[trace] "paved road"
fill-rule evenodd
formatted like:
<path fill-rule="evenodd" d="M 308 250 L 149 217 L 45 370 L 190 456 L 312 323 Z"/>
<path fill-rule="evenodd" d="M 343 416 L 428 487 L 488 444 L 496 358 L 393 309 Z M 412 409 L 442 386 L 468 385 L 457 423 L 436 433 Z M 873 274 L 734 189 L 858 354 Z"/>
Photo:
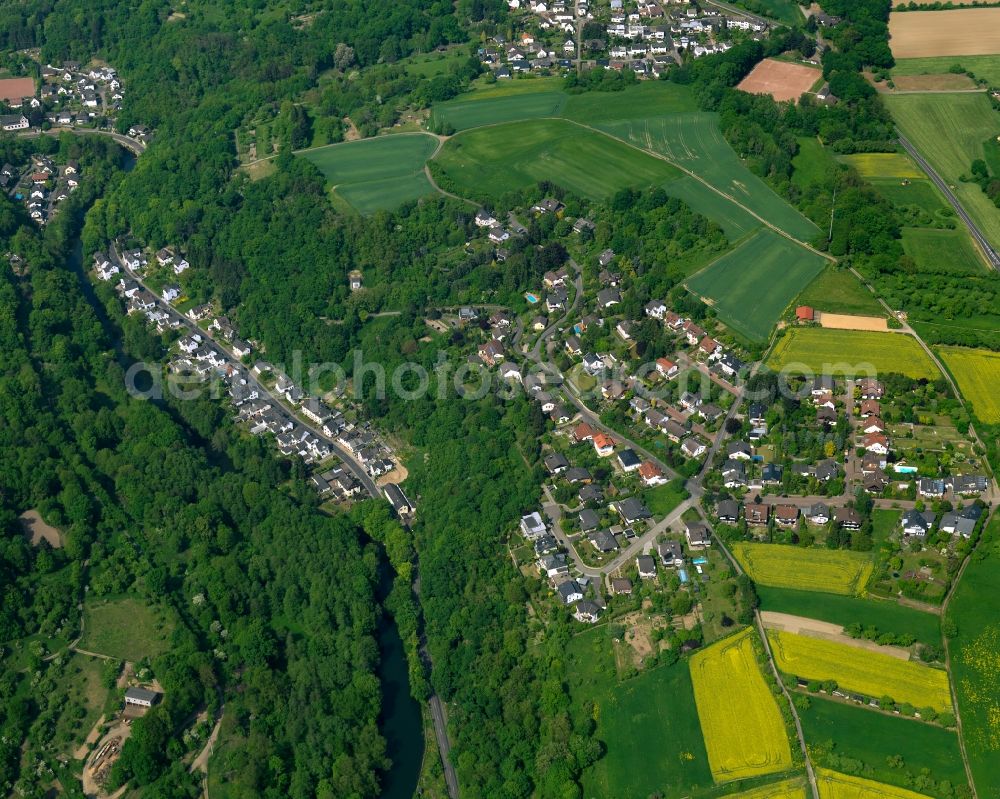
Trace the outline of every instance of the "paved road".
<path fill-rule="evenodd" d="M 449 794 L 452 799 L 459 799 L 459 787 L 457 777 L 450 756 L 450 744 L 446 731 L 446 724 L 443 707 L 439 697 L 435 694 L 429 698 L 428 702 L 434 723 L 435 735 L 442 761 L 444 774 Z"/>
<path fill-rule="evenodd" d="M 67 132 L 77 135 L 99 135 L 111 138 L 137 155 L 141 155 L 146 150 L 146 145 L 138 140 L 112 131 L 66 127 L 53 127 L 45 131 L 34 129 L 18 134 L 21 138 L 36 138 L 41 135 L 56 136 L 63 132 Z"/>
<path fill-rule="evenodd" d="M 1000 256 L 992 246 L 966 211 L 949 186 L 908 140 L 900 134 L 899 142 L 907 152 L 917 163 L 944 195 L 967 227 L 992 267 L 1000 272 Z"/>
<path fill-rule="evenodd" d="M 327 443 L 349 471 L 353 473 L 372 498 L 383 498 L 383 494 L 364 468 L 334 439 L 301 419 L 295 414 L 294 409 L 284 398 L 277 395 L 257 380 L 249 369 L 241 369 L 241 374 L 261 397 L 267 396 L 276 406 L 280 407 L 292 418 L 311 433 Z M 230 344 L 213 336 L 211 332 L 201 329 L 195 322 L 179 312 L 148 288 L 141 277 L 126 266 L 113 243 L 109 248 L 109 257 L 123 272 L 152 294 L 160 308 L 182 321 L 189 331 L 208 338 L 223 352 L 237 364 L 240 360 L 231 351 Z"/>

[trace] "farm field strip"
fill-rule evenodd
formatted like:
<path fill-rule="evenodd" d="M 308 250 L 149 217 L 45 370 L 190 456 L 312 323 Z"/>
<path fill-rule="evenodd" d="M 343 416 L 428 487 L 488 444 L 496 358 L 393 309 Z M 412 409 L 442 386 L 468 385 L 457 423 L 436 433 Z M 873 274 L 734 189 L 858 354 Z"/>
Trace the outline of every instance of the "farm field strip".
<path fill-rule="evenodd" d="M 685 175 L 680 178 L 667 184 L 664 188 L 667 194 L 683 200 L 697 212 L 720 225 L 730 241 L 738 240 L 751 231 L 762 227 L 762 223 L 737 204 L 722 197 L 693 177 Z"/>
<path fill-rule="evenodd" d="M 434 106 L 433 117 L 438 124 L 447 123 L 457 131 L 461 131 L 482 126 L 531 119 L 560 116 L 567 101 L 567 95 L 560 91 L 544 91 L 535 93 L 524 93 L 492 97 L 451 100 Z"/>
<path fill-rule="evenodd" d="M 791 767 L 792 759 L 787 732 L 774 696 L 761 673 L 755 654 L 752 629 L 748 629 L 698 652 L 689 660 L 696 704 L 712 773 L 717 782 L 727 781 L 782 771 Z"/>
<path fill-rule="evenodd" d="M 807 799 L 807 791 L 803 778 L 792 778 L 734 794 L 728 795 L 727 799 Z"/>
<path fill-rule="evenodd" d="M 967 9 L 892 12 L 889 17 L 890 44 L 893 56 L 898 59 L 937 56 L 987 55 L 1000 53 L 1000 8 L 971 8 Z"/>
<path fill-rule="evenodd" d="M 917 708 L 930 706 L 939 712 L 952 712 L 951 697 L 947 672 L 915 662 L 903 661 L 893 657 L 844 645 L 839 643 L 771 629 L 767 634 L 779 669 L 784 673 L 811 680 L 835 680 L 841 689 L 876 698 L 890 696 L 896 702 L 909 703 Z"/>
<path fill-rule="evenodd" d="M 765 341 L 786 307 L 824 268 L 826 260 L 769 229 L 762 229 L 737 247 L 688 280 L 688 288 L 711 302 L 721 320 L 738 333 L 753 341 Z"/>
<path fill-rule="evenodd" d="M 906 334 L 870 332 L 813 328 L 792 328 L 776 345 L 767 361 L 768 366 L 777 371 L 789 368 L 808 370 L 815 374 L 830 374 L 842 376 L 872 376 L 893 372 L 916 378 L 936 379 L 939 375 L 938 369 L 914 338 Z"/>
<path fill-rule="evenodd" d="M 907 789 L 891 786 L 856 776 L 843 774 L 826 769 L 821 768 L 816 770 L 820 799 L 926 799 L 926 795 L 916 793 Z"/>
<path fill-rule="evenodd" d="M 904 252 L 913 259 L 919 271 L 936 272 L 946 271 L 958 274 L 982 275 L 991 271 L 974 248 L 968 231 L 964 228 L 955 230 L 916 228 L 902 228 L 902 243 Z"/>
<path fill-rule="evenodd" d="M 927 74 L 937 74 L 948 73 L 949 69 L 956 64 L 973 72 L 976 76 L 985 78 L 993 85 L 1000 83 L 1000 55 L 963 55 L 958 57 L 952 56 L 938 56 L 915 58 L 897 59 L 896 63 L 891 72 L 893 76 L 911 76 Z"/>
<path fill-rule="evenodd" d="M 839 160 L 857 170 L 860 175 L 866 179 L 875 178 L 920 179 L 927 177 L 909 156 L 902 153 L 864 153 L 840 156 Z"/>
<path fill-rule="evenodd" d="M 731 546 L 732 552 L 754 582 L 766 586 L 847 595 L 862 593 L 873 571 L 873 562 L 869 555 L 844 550 L 808 549 L 789 545 L 736 542 Z"/>
<path fill-rule="evenodd" d="M 963 396 L 970 402 L 978 418 L 989 424 L 1000 422 L 1000 354 L 989 350 L 944 346 L 940 346 L 935 349 L 958 384 Z"/>

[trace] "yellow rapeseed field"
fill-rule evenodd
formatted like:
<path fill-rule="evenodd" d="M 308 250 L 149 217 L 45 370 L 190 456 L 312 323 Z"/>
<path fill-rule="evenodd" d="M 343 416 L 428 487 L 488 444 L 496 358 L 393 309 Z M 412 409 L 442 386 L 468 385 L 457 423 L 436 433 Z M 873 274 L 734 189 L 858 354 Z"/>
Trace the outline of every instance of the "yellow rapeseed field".
<path fill-rule="evenodd" d="M 843 774 L 823 768 L 816 769 L 817 782 L 821 799 L 927 799 L 925 795 L 916 793 L 906 789 L 877 782 L 859 777 Z"/>
<path fill-rule="evenodd" d="M 874 567 L 870 555 L 844 550 L 810 549 L 786 545 L 737 542 L 732 545 L 732 552 L 754 582 L 767 586 L 850 595 L 863 593 Z"/>
<path fill-rule="evenodd" d="M 696 705 L 713 777 L 720 782 L 782 771 L 793 765 L 787 732 L 775 699 L 761 673 L 754 652 L 752 630 L 748 630 L 719 642 L 695 654 L 690 662 Z"/>
<path fill-rule="evenodd" d="M 807 799 L 807 794 L 803 778 L 793 778 L 753 789 L 727 797 L 727 799 Z"/>
<path fill-rule="evenodd" d="M 902 660 L 886 655 L 839 643 L 771 629 L 768 636 L 777 665 L 785 673 L 812 680 L 835 680 L 842 689 L 875 698 L 887 696 L 900 703 L 908 703 L 916 707 L 932 707 L 939 712 L 952 712 L 952 706 L 947 673 L 916 662 Z"/>
<path fill-rule="evenodd" d="M 988 350 L 943 346 L 937 348 L 947 367 L 951 372 L 965 398 L 972 404 L 975 414 L 984 422 L 991 424 L 1000 422 L 1000 398 L 996 389 L 1000 382 L 1000 354 Z"/>

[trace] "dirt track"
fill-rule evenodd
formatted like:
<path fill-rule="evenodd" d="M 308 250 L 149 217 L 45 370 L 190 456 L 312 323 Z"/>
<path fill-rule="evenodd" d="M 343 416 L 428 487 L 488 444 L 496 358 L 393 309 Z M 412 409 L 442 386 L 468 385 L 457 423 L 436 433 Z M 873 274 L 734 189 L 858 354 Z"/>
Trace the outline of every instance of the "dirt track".
<path fill-rule="evenodd" d="M 905 660 L 910 660 L 910 652 L 906 648 L 891 646 L 882 646 L 867 640 L 853 638 L 843 633 L 843 628 L 839 625 L 803 617 L 771 611 L 762 611 L 760 614 L 762 623 L 766 628 L 779 630 L 808 637 L 832 641 Z"/>
<path fill-rule="evenodd" d="M 888 330 L 887 321 L 880 317 L 860 316 L 819 312 L 817 314 L 820 325 L 825 328 L 836 329 L 868 331 L 884 332 Z"/>

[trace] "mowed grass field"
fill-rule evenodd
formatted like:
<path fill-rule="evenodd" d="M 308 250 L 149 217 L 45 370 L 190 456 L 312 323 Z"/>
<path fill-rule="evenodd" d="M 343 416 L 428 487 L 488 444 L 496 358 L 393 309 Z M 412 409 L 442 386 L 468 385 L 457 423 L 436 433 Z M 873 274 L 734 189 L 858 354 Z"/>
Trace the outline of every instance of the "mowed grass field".
<path fill-rule="evenodd" d="M 945 229 L 906 228 L 902 229 L 902 243 L 905 253 L 913 259 L 920 271 L 961 274 L 983 274 L 988 268 L 979 256 L 974 248 L 970 237 L 965 229 L 949 230 Z"/>
<path fill-rule="evenodd" d="M 707 183 L 748 208 L 777 227 L 802 240 L 809 240 L 819 232 L 816 226 L 780 197 L 760 179 L 746 168 L 719 130 L 717 114 L 704 112 L 691 112 L 597 123 L 598 127 L 617 137 L 648 150 L 659 153 L 695 173 Z"/>
<path fill-rule="evenodd" d="M 973 160 L 985 157 L 984 142 L 1000 134 L 1000 116 L 992 107 L 985 92 L 895 95 L 883 97 L 884 101 L 902 132 L 949 184 L 964 207 L 994 246 L 1000 246 L 1000 211 L 976 184 L 960 182 L 959 177 L 968 173 Z"/>
<path fill-rule="evenodd" d="M 787 589 L 758 585 L 757 589 L 763 610 L 781 612 L 846 626 L 855 623 L 877 627 L 879 631 L 900 634 L 910 633 L 923 643 L 939 646 L 941 641 L 940 623 L 937 615 L 907 607 L 890 600 L 870 599 L 804 590 Z"/>
<path fill-rule="evenodd" d="M 769 367 L 777 371 L 793 365 L 811 370 L 816 374 L 865 375 L 872 369 L 877 374 L 894 372 L 916 378 L 936 379 L 939 375 L 937 368 L 913 337 L 903 334 L 824 329 L 820 328 L 792 328 L 776 345 L 767 361 Z"/>
<path fill-rule="evenodd" d="M 797 139 L 798 145 L 798 151 L 792 160 L 793 172 L 791 180 L 798 187 L 804 189 L 814 182 L 821 181 L 831 168 L 835 167 L 837 163 L 828 150 L 814 137 L 800 137 Z"/>
<path fill-rule="evenodd" d="M 597 799 L 613 796 L 649 796 L 659 792 L 672 797 L 682 796 L 694 789 L 710 787 L 713 783 L 696 709 L 690 673 L 685 662 L 653 668 L 623 682 L 618 680 L 614 654 L 606 628 L 595 628 L 572 637 L 566 651 L 571 697 L 576 713 L 593 713 L 597 723 L 597 734 L 607 747 L 606 754 L 582 775 L 583 797 Z M 636 745 L 636 740 L 655 741 L 655 749 Z"/>
<path fill-rule="evenodd" d="M 951 666 L 962 722 L 963 737 L 973 776 L 980 796 L 986 796 L 1000 784 L 1000 589 L 1000 516 L 995 515 L 984 533 L 977 550 L 977 557 L 970 560 L 949 604 L 948 617 L 956 623 L 958 633 L 951 643 Z"/>
<path fill-rule="evenodd" d="M 690 663 L 695 699 L 712 773 L 717 782 L 722 782 L 782 771 L 791 767 L 792 759 L 787 732 L 775 698 L 762 675 L 753 649 L 753 631 L 749 628 L 692 655 Z"/>
<path fill-rule="evenodd" d="M 841 689 L 876 698 L 887 696 L 900 703 L 909 703 L 918 708 L 930 706 L 939 712 L 952 712 L 951 699 L 947 672 L 915 662 L 898 659 L 891 656 L 836 642 L 777 630 L 768 630 L 767 633 L 777 665 L 782 672 L 809 680 L 835 680 Z"/>
<path fill-rule="evenodd" d="M 914 179 L 905 184 L 898 178 L 873 178 L 869 181 L 883 197 L 897 206 L 903 208 L 912 206 L 933 216 L 954 218 L 954 213 L 934 185 L 927 179 Z"/>
<path fill-rule="evenodd" d="M 869 555 L 845 550 L 809 549 L 788 545 L 735 542 L 731 547 L 733 553 L 753 581 L 761 586 L 847 595 L 862 594 L 873 570 L 873 562 Z"/>
<path fill-rule="evenodd" d="M 967 782 L 956 732 L 901 716 L 871 713 L 855 706 L 813 695 L 809 708 L 799 708 L 799 715 L 808 747 L 832 748 L 833 754 L 863 762 L 874 771 L 869 775 L 881 782 L 903 787 L 910 773 L 927 767 L 936 782 L 946 780 L 954 786 L 963 785 Z M 889 766 L 887 760 L 895 755 L 902 755 L 905 765 L 903 770 Z"/>
<path fill-rule="evenodd" d="M 123 660 L 135 662 L 144 658 L 153 658 L 167 650 L 173 624 L 162 617 L 162 612 L 155 610 L 136 598 L 124 597 L 118 599 L 88 600 L 84 608 L 84 634 L 79 644 L 79 648 Z"/>
<path fill-rule="evenodd" d="M 816 770 L 820 799 L 923 799 L 926 795 L 916 793 L 907 789 L 887 785 L 860 777 L 844 774 L 821 768 Z"/>
<path fill-rule="evenodd" d="M 424 165 L 438 145 L 435 137 L 425 134 L 396 134 L 334 145 L 301 152 L 298 154 L 315 164 L 340 196 L 360 213 L 370 213 L 379 210 L 391 210 L 406 202 L 435 192 L 424 172 Z"/>
<path fill-rule="evenodd" d="M 751 341 L 765 342 L 790 301 L 821 272 L 827 262 L 824 258 L 792 242 L 769 229 L 763 229 L 692 277 L 687 284 L 689 289 L 710 301 L 722 322 Z"/>
<path fill-rule="evenodd" d="M 463 196 L 499 196 L 546 179 L 587 198 L 602 199 L 625 187 L 644 187 L 663 184 L 679 176 L 679 171 L 668 163 L 619 142 L 610 137 L 563 120 L 536 120 L 481 128 L 458 135 L 449 140 L 435 160 L 447 180 Z"/>
<path fill-rule="evenodd" d="M 876 316 L 886 316 L 885 311 L 871 292 L 849 271 L 831 266 L 825 269 L 810 282 L 795 300 L 796 305 L 807 305 L 819 310 L 835 313 Z"/>
<path fill-rule="evenodd" d="M 962 394 L 972 405 L 977 417 L 988 424 L 1000 423 L 1000 353 L 988 350 L 959 347 L 942 346 L 934 348 L 956 381 Z"/>

